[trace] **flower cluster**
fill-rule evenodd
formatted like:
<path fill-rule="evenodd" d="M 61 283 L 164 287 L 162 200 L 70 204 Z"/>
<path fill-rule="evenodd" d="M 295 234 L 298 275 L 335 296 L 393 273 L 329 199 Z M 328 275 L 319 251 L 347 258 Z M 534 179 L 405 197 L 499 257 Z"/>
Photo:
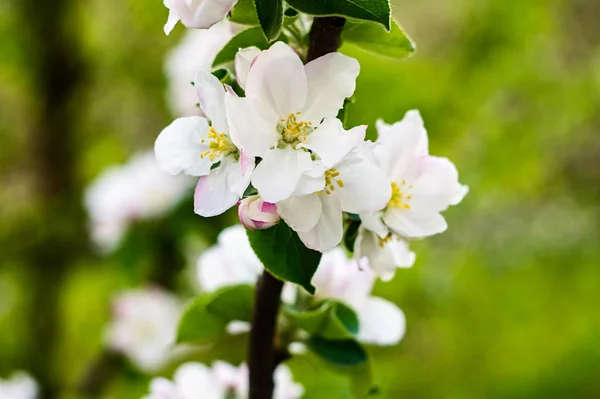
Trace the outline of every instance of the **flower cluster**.
<path fill-rule="evenodd" d="M 360 68 L 357 60 L 338 53 L 330 53 L 304 65 L 295 51 L 285 43 L 277 42 L 267 50 L 261 51 L 255 48 L 240 49 L 235 60 L 237 82 L 246 95 L 242 97 L 205 70 L 197 73 L 195 85 L 199 102 L 206 117 L 194 116 L 177 119 L 162 131 L 155 143 L 156 158 L 163 169 L 172 174 L 182 173 L 200 177 L 195 192 L 195 212 L 202 216 L 216 216 L 240 202 L 240 220 L 249 229 L 267 229 L 282 220 L 295 230 L 306 247 L 322 252 L 330 250 L 342 241 L 346 218 L 359 216 L 362 223 L 353 249 L 358 259 L 366 259 L 375 274 L 383 279 L 391 279 L 397 267 L 410 267 L 414 262 L 414 254 L 408 250 L 407 239 L 421 238 L 444 231 L 446 224 L 440 212 L 460 201 L 468 190 L 458 182 L 458 173 L 451 161 L 428 155 L 427 134 L 418 111 L 409 111 L 403 120 L 392 125 L 377 123 L 379 138 L 375 143 L 365 141 L 366 125 L 346 130 L 337 116 L 346 99 L 353 95 Z M 247 192 L 256 192 L 257 196 L 242 200 Z"/>
<path fill-rule="evenodd" d="M 175 372 L 173 381 L 162 378 L 154 378 L 150 385 L 150 394 L 143 399 L 196 399 L 200 398 L 211 399 L 222 399 L 226 398 L 239 399 L 247 398 L 248 393 L 248 367 L 243 363 L 239 368 L 221 361 L 215 361 L 210 368 L 202 363 L 192 362 L 181 365 Z M 274 386 L 273 399 L 297 399 L 303 396 L 304 390 L 302 386 L 294 382 L 291 372 L 285 365 L 279 365 L 274 373 Z"/>

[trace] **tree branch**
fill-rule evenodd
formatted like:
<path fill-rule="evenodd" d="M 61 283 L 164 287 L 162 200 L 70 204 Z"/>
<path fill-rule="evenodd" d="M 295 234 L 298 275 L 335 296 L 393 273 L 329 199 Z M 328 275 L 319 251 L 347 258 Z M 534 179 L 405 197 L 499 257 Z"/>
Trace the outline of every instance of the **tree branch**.
<path fill-rule="evenodd" d="M 257 285 L 251 331 L 250 336 L 248 365 L 249 369 L 249 399 L 272 399 L 274 386 L 273 373 L 276 366 L 290 356 L 285 348 L 275 348 L 274 343 L 277 318 L 283 286 L 283 282 L 277 279 L 265 270 L 262 275 Z M 335 17 L 325 17 L 321 18 L 315 18 L 309 36 L 309 45 L 307 57 L 307 63 L 324 55 L 336 51 L 340 44 L 340 38 L 345 22 L 345 18 Z"/>

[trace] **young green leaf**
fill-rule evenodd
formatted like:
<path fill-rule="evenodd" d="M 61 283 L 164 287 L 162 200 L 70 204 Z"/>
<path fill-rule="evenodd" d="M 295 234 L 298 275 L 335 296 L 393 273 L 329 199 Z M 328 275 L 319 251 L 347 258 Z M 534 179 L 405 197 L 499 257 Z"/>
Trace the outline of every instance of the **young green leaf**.
<path fill-rule="evenodd" d="M 351 43 L 364 50 L 377 54 L 398 59 L 402 59 L 412 55 L 415 51 L 415 46 L 402 29 L 395 21 L 392 21 L 391 31 L 387 32 L 378 25 L 370 22 L 348 22 L 344 27 L 342 34 L 342 39 L 344 43 Z"/>
<path fill-rule="evenodd" d="M 193 301 L 185 310 L 179 323 L 176 342 L 179 343 L 189 343 L 198 345 L 202 345 L 214 342 L 222 336 L 225 332 L 225 328 L 227 323 L 222 317 L 216 316 L 208 312 L 206 308 L 206 296 L 200 296 Z"/>
<path fill-rule="evenodd" d="M 239 0 L 230 12 L 229 21 L 240 24 L 258 26 L 259 22 L 257 14 L 254 3 L 254 0 Z"/>
<path fill-rule="evenodd" d="M 297 233 L 290 229 L 283 221 L 275 226 L 265 230 L 247 231 L 248 236 L 252 247 L 258 257 L 269 272 L 279 279 L 292 282 L 302 286 L 310 293 L 314 294 L 315 288 L 311 285 L 311 280 L 316 270 L 321 258 L 321 253 L 307 248 L 298 237 Z"/>
<path fill-rule="evenodd" d="M 358 332 L 358 318 L 355 312 L 343 303 L 329 300 L 322 303 L 316 308 L 312 310 L 304 312 L 299 312 L 289 307 L 283 309 L 285 314 L 291 322 L 311 335 L 334 340 L 341 340 L 352 339 Z"/>
<path fill-rule="evenodd" d="M 263 32 L 268 41 L 271 42 L 277 39 L 281 32 L 283 22 L 284 8 L 283 0 L 254 0 L 259 22 Z"/>
<path fill-rule="evenodd" d="M 358 231 L 361 224 L 361 222 L 356 220 L 351 220 L 348 224 L 345 232 L 343 242 L 345 247 L 350 253 L 354 253 L 354 246 L 356 239 L 358 235 Z"/>
<path fill-rule="evenodd" d="M 220 317 L 227 322 L 235 320 L 244 321 L 250 321 L 252 314 L 252 308 L 254 297 L 254 287 L 245 284 L 241 285 L 230 286 L 222 288 L 206 298 L 205 303 L 206 310 L 213 315 Z"/>
<path fill-rule="evenodd" d="M 376 22 L 382 25 L 386 30 L 390 30 L 390 20 L 391 10 L 389 0 L 287 0 L 288 4 L 299 11 L 309 14 L 319 16 L 330 16 L 334 15 L 359 20 L 363 20 Z"/>
<path fill-rule="evenodd" d="M 268 48 L 269 44 L 264 35 L 260 27 L 255 27 L 244 30 L 233 37 L 216 56 L 213 62 L 213 67 L 217 67 L 233 61 L 239 49 L 253 46 L 263 50 Z M 287 38 L 281 34 L 278 40 L 281 41 L 287 42 Z"/>

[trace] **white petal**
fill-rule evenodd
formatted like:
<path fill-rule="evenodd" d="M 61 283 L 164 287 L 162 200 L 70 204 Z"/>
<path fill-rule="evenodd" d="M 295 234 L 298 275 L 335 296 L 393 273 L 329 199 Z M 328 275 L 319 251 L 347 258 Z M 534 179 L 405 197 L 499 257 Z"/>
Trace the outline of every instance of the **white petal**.
<path fill-rule="evenodd" d="M 302 385 L 294 382 L 292 374 L 288 367 L 281 363 L 276 369 L 274 373 L 274 385 L 273 399 L 298 399 L 302 397 L 304 393 L 304 389 Z"/>
<path fill-rule="evenodd" d="M 460 202 L 466 193 L 465 188 L 458 181 L 458 172 L 453 163 L 446 158 L 427 156 L 420 163 L 421 172 L 413 184 L 411 207 L 424 212 L 444 211 L 451 205 Z"/>
<path fill-rule="evenodd" d="M 196 91 L 200 104 L 202 110 L 211 122 L 213 127 L 220 133 L 228 133 L 229 129 L 227 123 L 224 101 L 225 91 L 222 83 L 213 75 L 209 72 L 200 70 L 196 76 L 195 85 Z"/>
<path fill-rule="evenodd" d="M 331 249 L 340 243 L 343 235 L 343 216 L 340 202 L 336 195 L 329 195 L 323 193 L 318 196 L 321 201 L 322 211 L 321 216 L 315 227 L 307 232 L 298 232 L 300 238 L 307 247 L 322 252 Z"/>
<path fill-rule="evenodd" d="M 447 224 L 443 216 L 438 212 L 421 212 L 411 209 L 405 209 L 389 208 L 384 214 L 383 219 L 390 229 L 400 236 L 408 238 L 421 238 L 426 237 L 444 232 L 447 228 Z"/>
<path fill-rule="evenodd" d="M 348 154 L 352 148 L 364 140 L 367 126 L 365 125 L 355 127 L 348 131 L 344 129 L 340 120 L 333 118 L 328 118 L 313 132 L 307 136 L 306 140 L 299 146 L 307 148 L 316 153 L 327 167 L 332 167 Z"/>
<path fill-rule="evenodd" d="M 358 310 L 359 326 L 358 340 L 364 343 L 380 345 L 396 345 L 404 337 L 406 326 L 406 321 L 403 312 L 393 303 L 378 297 L 369 297 Z"/>
<path fill-rule="evenodd" d="M 169 11 L 168 19 L 165 25 L 164 26 L 164 31 L 166 35 L 169 35 L 170 33 L 174 28 L 179 21 L 179 17 L 176 12 L 172 11 Z"/>
<path fill-rule="evenodd" d="M 256 157 L 254 156 L 262 157 L 266 151 L 276 145 L 280 137 L 276 129 L 279 120 L 279 116 L 259 101 L 249 98 L 240 98 L 226 92 L 225 99 L 225 103 L 227 114 L 228 123 L 230 130 L 230 136 L 234 144 L 245 152 L 249 156 Z"/>
<path fill-rule="evenodd" d="M 352 96 L 355 90 L 356 84 L 356 79 L 360 71 L 360 66 L 357 60 L 346 56 L 340 53 L 330 53 L 308 63 L 305 68 L 308 85 L 308 91 L 306 105 L 303 111 L 303 118 L 307 121 L 312 121 L 314 125 L 320 123 L 323 118 L 335 118 L 342 107 L 345 99 Z"/>
<path fill-rule="evenodd" d="M 385 238 L 388 234 L 388 230 L 387 228 L 381 219 L 382 215 L 382 212 L 375 212 L 371 213 L 363 213 L 359 214 L 361 220 L 362 226 L 375 233 L 381 238 Z"/>
<path fill-rule="evenodd" d="M 232 157 L 226 157 L 219 166 L 211 171 L 209 175 L 203 177 L 199 180 L 194 193 L 194 210 L 196 214 L 206 217 L 210 217 L 218 215 L 226 211 L 237 203 L 241 196 L 239 192 L 234 191 L 230 185 L 229 175 L 234 173 L 230 169 L 240 167 L 235 160 L 228 160 Z"/>
<path fill-rule="evenodd" d="M 251 179 L 253 186 L 257 189 L 263 200 L 273 203 L 279 202 L 291 196 L 294 192 L 303 173 L 311 168 L 312 162 L 309 152 L 299 150 L 294 150 L 290 147 L 283 149 L 274 149 L 266 152 L 261 162 L 256 168 Z"/>
<path fill-rule="evenodd" d="M 306 232 L 313 228 L 317 223 L 321 215 L 321 202 L 318 197 L 318 194 L 309 194 L 311 195 L 299 196 L 293 196 L 277 204 L 279 214 L 292 229 L 298 232 Z"/>
<path fill-rule="evenodd" d="M 306 76 L 302 62 L 293 49 L 283 42 L 276 42 L 272 47 L 258 55 L 246 79 L 246 96 L 257 99 L 278 113 L 280 117 L 285 117 L 302 109 L 306 101 L 307 85 Z"/>
<path fill-rule="evenodd" d="M 187 174 L 195 176 L 202 176 L 207 174 L 210 170 L 212 163 L 208 157 L 201 158 L 200 154 L 209 148 L 200 141 L 205 138 L 209 128 L 208 123 L 205 118 L 194 116 L 191 117 L 179 118 L 175 120 L 160 133 L 155 142 L 155 153 L 156 159 L 161 168 L 173 175 L 177 174 L 183 171 Z"/>
<path fill-rule="evenodd" d="M 392 235 L 382 246 L 380 238 L 370 231 L 361 226 L 354 246 L 354 254 L 360 260 L 366 259 L 370 267 L 379 278 L 384 281 L 388 281 L 392 279 L 397 268 L 403 268 L 412 267 L 416 257 L 414 253 L 409 250 L 408 243 L 404 240 Z"/>
<path fill-rule="evenodd" d="M 194 14 L 194 24 L 185 26 L 201 29 L 206 29 L 225 18 L 229 12 L 237 2 L 239 0 L 191 0 L 191 3 L 199 4 L 199 5 Z"/>
<path fill-rule="evenodd" d="M 311 194 L 323 190 L 325 185 L 325 172 L 327 168 L 324 165 L 321 161 L 314 161 L 311 168 L 302 175 L 294 192 L 294 196 L 301 196 Z"/>
<path fill-rule="evenodd" d="M 253 63 L 255 59 L 262 51 L 256 47 L 250 47 L 241 49 L 237 53 L 235 59 L 235 70 L 238 83 L 240 87 L 245 88 L 247 76 Z"/>
<path fill-rule="evenodd" d="M 217 399 L 225 396 L 224 387 L 220 386 L 214 377 L 212 372 L 206 365 L 194 362 L 184 364 L 178 368 L 174 375 L 174 381 L 177 386 L 179 392 L 181 392 L 183 398 L 193 398 L 200 397 L 210 399 Z"/>
<path fill-rule="evenodd" d="M 383 209 L 388 202 L 391 196 L 391 183 L 385 172 L 375 164 L 357 156 L 358 157 L 348 157 L 335 168 L 341 173 L 339 177 L 343 182 L 343 187 L 336 187 L 335 190 L 339 190 L 339 194 L 343 210 L 350 213 L 361 213 L 374 212 Z"/>

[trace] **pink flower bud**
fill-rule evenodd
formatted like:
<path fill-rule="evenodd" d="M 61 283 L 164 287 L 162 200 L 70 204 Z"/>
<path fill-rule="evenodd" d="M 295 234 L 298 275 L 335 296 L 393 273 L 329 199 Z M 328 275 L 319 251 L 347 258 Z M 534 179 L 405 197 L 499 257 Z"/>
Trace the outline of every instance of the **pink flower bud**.
<path fill-rule="evenodd" d="M 246 198 L 239 202 L 238 211 L 238 215 L 241 222 L 248 230 L 258 230 L 267 229 L 279 223 L 280 217 L 277 211 L 277 204 L 266 202 L 258 195 L 254 195 Z"/>

